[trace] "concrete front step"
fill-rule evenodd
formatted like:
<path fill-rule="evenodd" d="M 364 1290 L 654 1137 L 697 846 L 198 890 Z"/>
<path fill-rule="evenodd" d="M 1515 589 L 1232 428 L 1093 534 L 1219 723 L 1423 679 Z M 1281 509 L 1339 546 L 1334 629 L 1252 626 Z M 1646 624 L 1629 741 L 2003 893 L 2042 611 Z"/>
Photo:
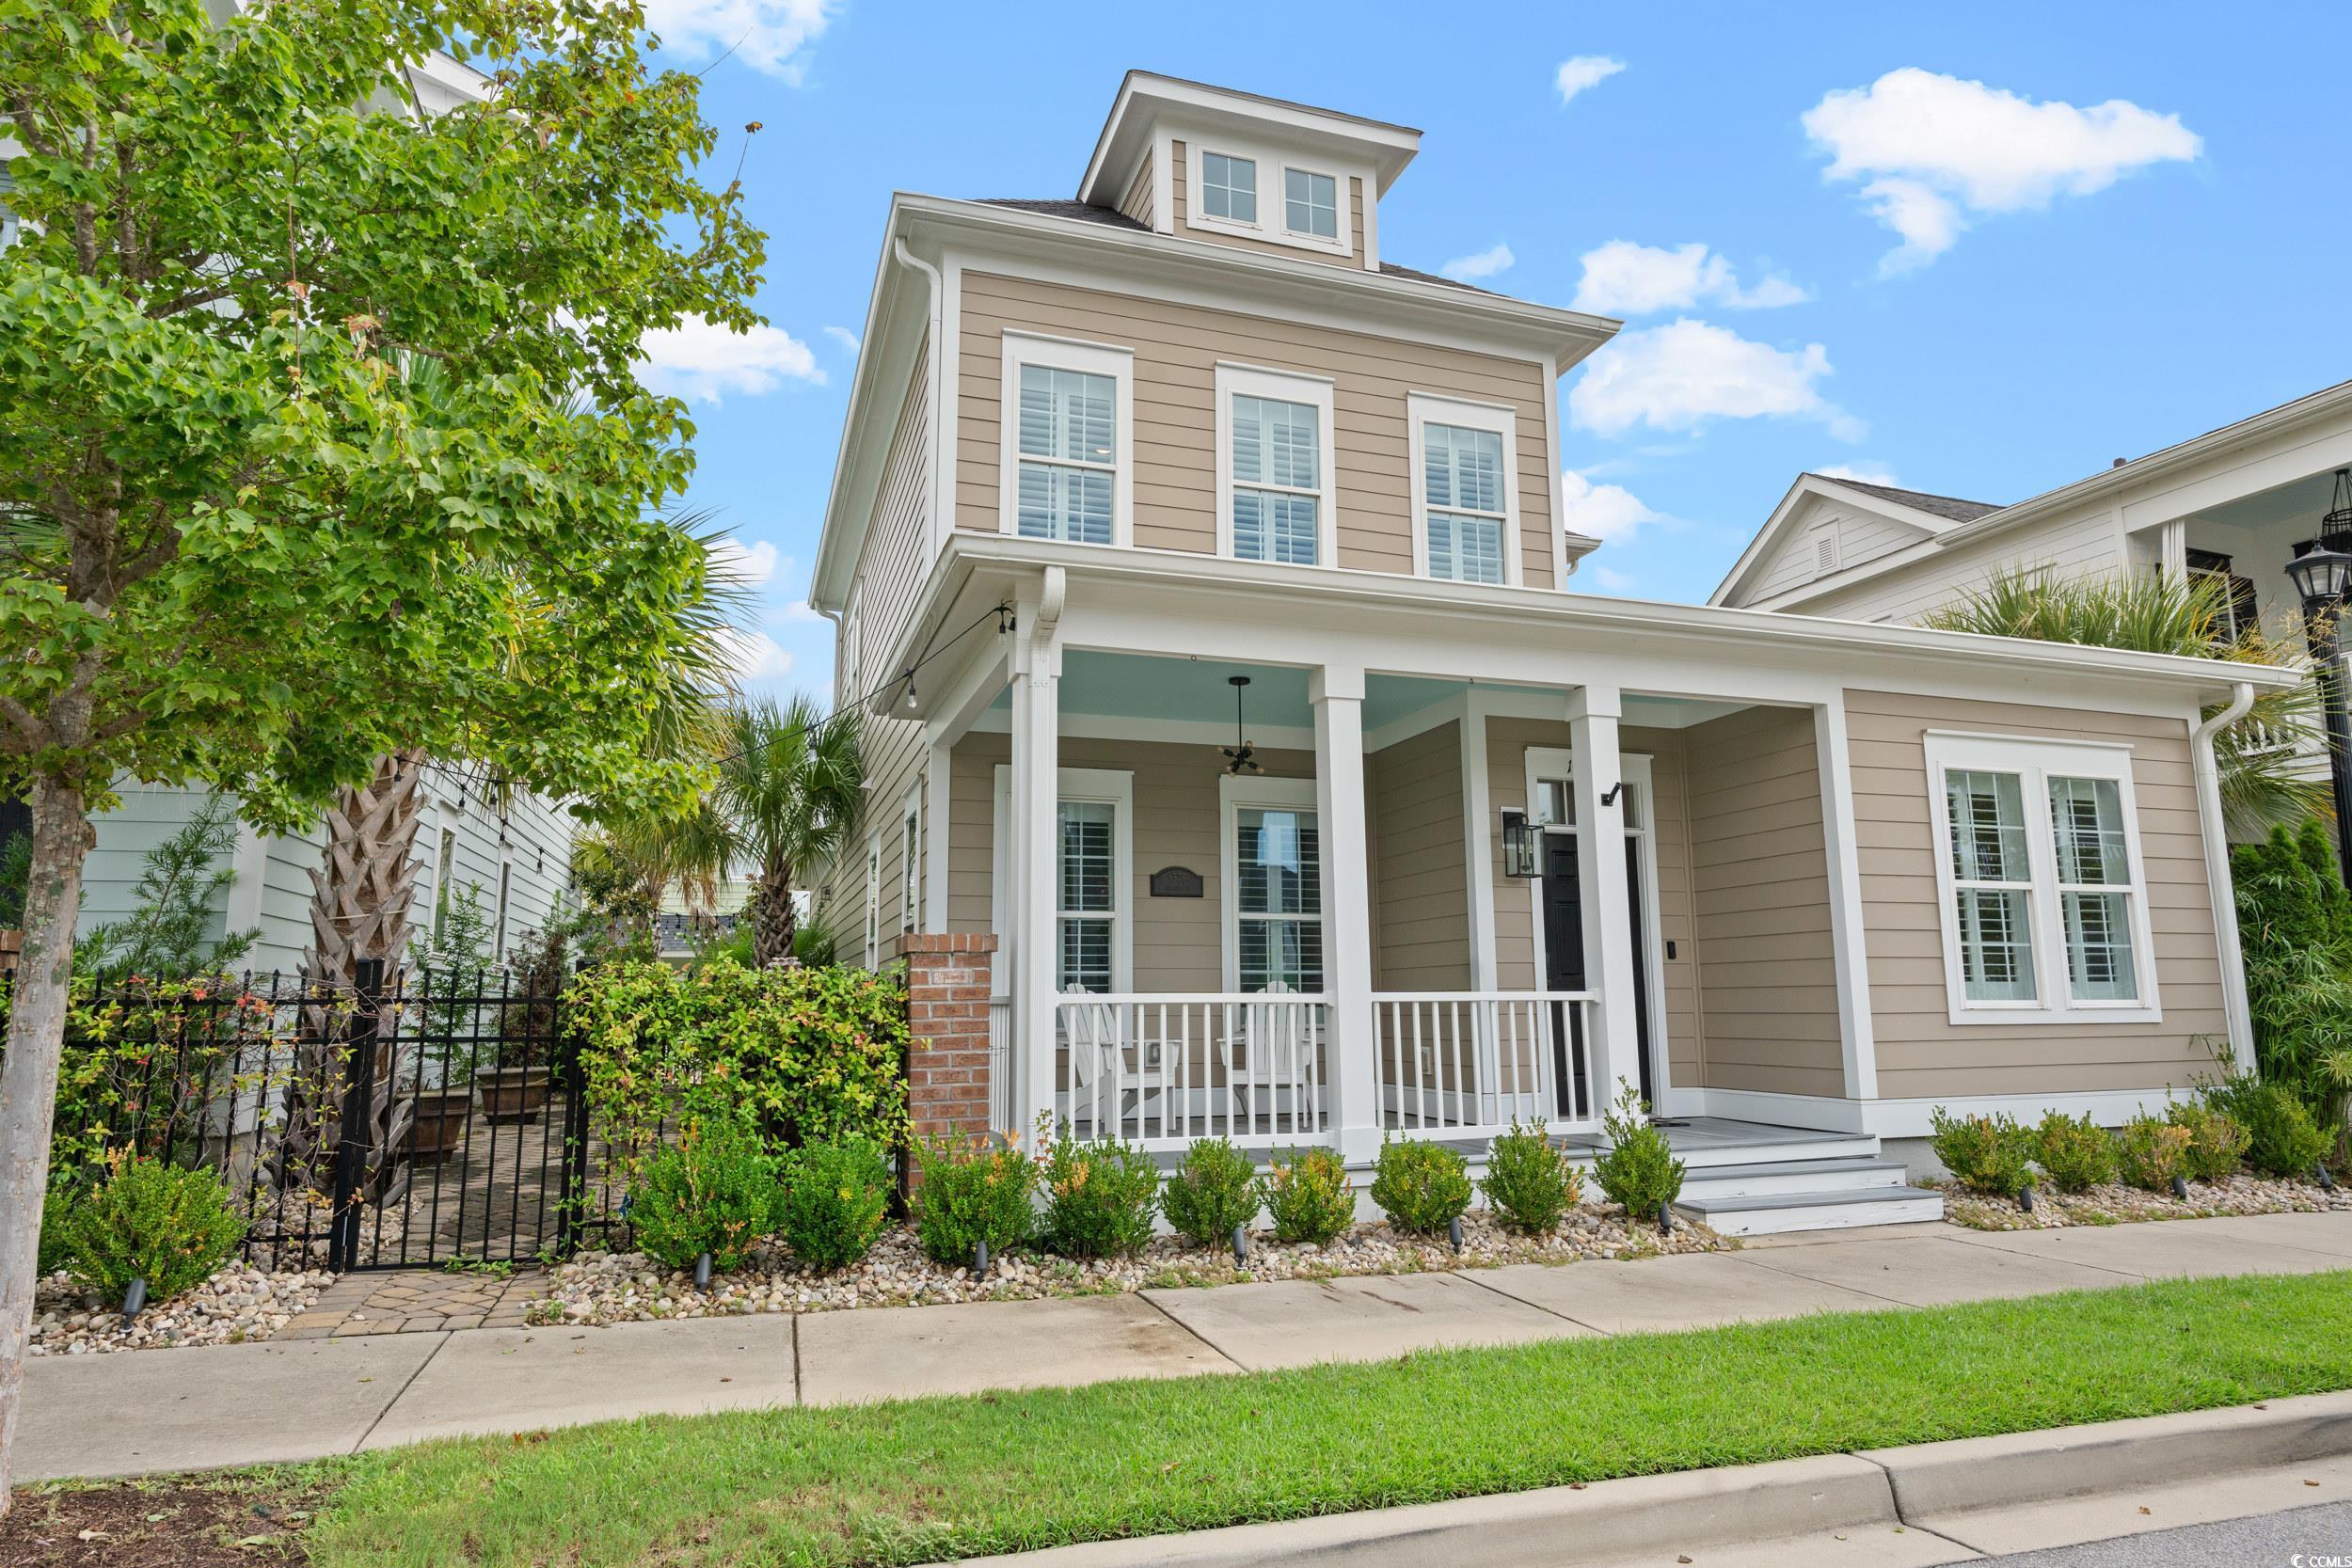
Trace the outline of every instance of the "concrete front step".
<path fill-rule="evenodd" d="M 1878 1157 L 1882 1148 L 1876 1135 L 1824 1132 L 1798 1141 L 1675 1146 L 1675 1153 L 1692 1173 L 1724 1168 L 1804 1162 Z"/>
<path fill-rule="evenodd" d="M 1711 1165 L 1687 1168 L 1683 1191 L 1684 1202 L 1698 1198 L 1718 1199 L 1905 1186 L 1908 1173 L 1903 1163 L 1878 1157 L 1789 1159 L 1736 1165 Z"/>
<path fill-rule="evenodd" d="M 1941 1220 L 1945 1204 L 1940 1193 L 1902 1186 L 1790 1193 L 1723 1198 L 1684 1196 L 1676 1203 L 1677 1211 L 1725 1236 L 1742 1236 Z"/>

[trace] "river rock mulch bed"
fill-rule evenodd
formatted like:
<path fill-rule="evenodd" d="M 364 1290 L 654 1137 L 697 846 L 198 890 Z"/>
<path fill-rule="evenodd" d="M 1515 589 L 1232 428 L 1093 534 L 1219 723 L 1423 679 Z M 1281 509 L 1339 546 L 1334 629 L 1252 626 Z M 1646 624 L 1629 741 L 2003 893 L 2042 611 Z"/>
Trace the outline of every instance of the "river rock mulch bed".
<path fill-rule="evenodd" d="M 33 1355 L 80 1354 L 243 1342 L 270 1338 L 314 1303 L 335 1276 L 323 1271 L 273 1273 L 232 1263 L 174 1300 L 150 1305 L 136 1318 L 126 1321 L 119 1313 L 120 1302 L 90 1295 L 63 1273 L 45 1277 L 38 1286 L 29 1353 Z"/>
<path fill-rule="evenodd" d="M 2300 1212 L 2352 1211 L 2352 1189 L 2341 1185 L 2331 1193 L 2311 1180 L 2288 1180 L 2241 1173 L 2218 1182 L 2190 1182 L 2188 1201 L 2119 1183 L 2103 1184 L 2073 1196 L 2037 1187 L 2033 1212 L 2026 1212 L 2014 1202 L 1970 1192 L 1951 1183 L 1943 1184 L 1947 1220 L 1973 1228 L 1993 1231 L 2111 1225 L 2152 1221 Z"/>
<path fill-rule="evenodd" d="M 715 1276 L 707 1292 L 695 1290 L 689 1271 L 669 1271 L 642 1254 L 584 1253 L 554 1269 L 549 1292 L 528 1310 L 532 1323 L 579 1324 L 1120 1293 L 1146 1289 L 1409 1273 L 1710 1251 L 1728 1245 L 1709 1229 L 1679 1223 L 1670 1235 L 1648 1224 L 1628 1225 L 1622 1212 L 1586 1205 L 1549 1237 L 1529 1239 L 1504 1231 L 1483 1211 L 1466 1215 L 1463 1251 L 1456 1256 L 1445 1241 L 1401 1235 L 1384 1224 L 1361 1226 L 1326 1246 L 1277 1243 L 1267 1231 L 1253 1234 L 1248 1265 L 1237 1267 L 1230 1251 L 1202 1249 L 1179 1237 L 1163 1235 L 1132 1259 L 1080 1260 L 1022 1251 L 993 1261 L 987 1276 L 975 1278 L 971 1268 L 941 1266 L 921 1251 L 910 1227 L 892 1228 L 862 1263 L 829 1274 L 807 1269 L 780 1250 L 760 1249 L 734 1275 Z"/>

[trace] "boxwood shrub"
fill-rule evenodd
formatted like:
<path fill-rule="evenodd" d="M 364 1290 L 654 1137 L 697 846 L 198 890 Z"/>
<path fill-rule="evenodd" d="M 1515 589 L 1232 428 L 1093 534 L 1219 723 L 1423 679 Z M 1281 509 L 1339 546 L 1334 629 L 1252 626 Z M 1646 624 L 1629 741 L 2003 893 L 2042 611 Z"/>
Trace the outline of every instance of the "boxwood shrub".
<path fill-rule="evenodd" d="M 1327 1244 L 1350 1228 L 1355 1221 L 1355 1196 L 1343 1163 L 1336 1151 L 1320 1146 L 1289 1149 L 1274 1157 L 1261 1188 L 1278 1242 Z"/>
<path fill-rule="evenodd" d="M 1043 1173 L 1044 1207 L 1037 1225 L 1038 1239 L 1050 1250 L 1072 1258 L 1091 1259 L 1134 1254 L 1152 1239 L 1161 1180 L 1155 1161 L 1142 1148 L 1113 1138 L 1080 1142 L 1065 1128 L 1049 1148 Z"/>
<path fill-rule="evenodd" d="M 1650 1220 L 1680 1195 L 1686 1164 L 1675 1158 L 1665 1133 L 1652 1123 L 1633 1086 L 1625 1085 L 1615 1107 L 1604 1116 L 1604 1132 L 1611 1147 L 1596 1163 L 1595 1178 L 1606 1196 L 1625 1209 L 1629 1219 Z"/>
<path fill-rule="evenodd" d="M 1417 1139 L 1391 1139 L 1385 1136 L 1370 1194 L 1397 1230 L 1425 1234 L 1445 1230 L 1451 1221 L 1466 1212 L 1473 1195 L 1464 1156 L 1443 1144 Z"/>
<path fill-rule="evenodd" d="M 2133 1186 L 2157 1192 L 2168 1191 L 2175 1176 L 2185 1176 L 2192 1139 L 2190 1131 L 2144 1111 L 2124 1122 L 2118 1141 L 2118 1168 L 2122 1180 Z"/>
<path fill-rule="evenodd" d="M 108 1177 L 72 1206 L 64 1228 L 68 1266 L 78 1282 L 107 1296 L 119 1298 L 135 1277 L 145 1279 L 150 1300 L 161 1303 L 203 1281 L 221 1267 L 244 1238 L 246 1224 L 234 1211 L 227 1186 L 212 1170 L 171 1165 L 154 1159 L 135 1157 L 122 1160 Z"/>
<path fill-rule="evenodd" d="M 2033 1133 L 2035 1159 L 2052 1185 L 2061 1193 L 2077 1194 L 2113 1179 L 2116 1157 L 2115 1139 L 2086 1114 L 2077 1118 L 2054 1110 L 2047 1113 Z"/>
<path fill-rule="evenodd" d="M 1184 1161 L 1167 1179 L 1160 1195 L 1163 1212 L 1172 1228 L 1201 1247 L 1227 1246 L 1234 1229 L 1254 1224 L 1261 1203 L 1254 1163 L 1226 1138 L 1200 1138 L 1190 1146 Z"/>
<path fill-rule="evenodd" d="M 740 1265 L 755 1243 L 773 1229 L 777 1186 L 775 1165 L 754 1131 L 734 1117 L 717 1117 L 689 1123 L 677 1141 L 648 1160 L 630 1193 L 629 1218 L 637 1245 L 644 1254 L 675 1270 L 692 1267 L 703 1251 L 711 1253 L 715 1270 L 727 1273 Z"/>
<path fill-rule="evenodd" d="M 866 1139 L 853 1138 L 835 1143 L 811 1143 L 783 1160 L 775 1191 L 775 1231 L 798 1259 L 818 1269 L 838 1269 L 861 1260 L 870 1252 L 885 1226 L 893 1180 L 888 1162 L 881 1148 Z"/>
<path fill-rule="evenodd" d="M 985 1240 L 993 1256 L 1028 1240 L 1035 1219 L 1032 1198 L 1038 1184 L 1039 1169 L 1017 1147 L 977 1139 L 941 1138 L 927 1139 L 914 1146 L 920 1178 L 916 1207 L 917 1240 L 928 1255 L 946 1265 L 970 1265 L 977 1243 Z"/>
<path fill-rule="evenodd" d="M 1963 1187 L 1990 1196 L 2007 1197 L 2015 1196 L 2027 1183 L 2036 1148 L 2034 1136 L 2005 1114 L 1954 1117 L 1939 1105 L 1931 1109 L 1931 1146 L 1938 1160 Z"/>
<path fill-rule="evenodd" d="M 2183 1101 L 2172 1104 L 2167 1111 L 2168 1121 L 2189 1132 L 2190 1140 L 2185 1158 L 2186 1177 L 2205 1182 L 2218 1181 L 2235 1174 L 2252 1138 L 2249 1131 L 2232 1115 L 2205 1103 Z"/>
<path fill-rule="evenodd" d="M 2329 1134 L 2319 1127 L 2308 1108 L 2285 1083 L 2241 1075 L 2209 1090 L 2207 1102 L 2242 1123 L 2249 1137 L 2244 1159 L 2257 1170 L 2275 1177 L 2308 1177 L 2335 1146 Z"/>
<path fill-rule="evenodd" d="M 1528 1235 L 1548 1235 L 1581 1200 L 1582 1177 L 1577 1166 L 1551 1141 L 1541 1122 L 1523 1124 L 1515 1118 L 1508 1131 L 1493 1139 L 1481 1189 L 1497 1218 L 1507 1228 Z"/>

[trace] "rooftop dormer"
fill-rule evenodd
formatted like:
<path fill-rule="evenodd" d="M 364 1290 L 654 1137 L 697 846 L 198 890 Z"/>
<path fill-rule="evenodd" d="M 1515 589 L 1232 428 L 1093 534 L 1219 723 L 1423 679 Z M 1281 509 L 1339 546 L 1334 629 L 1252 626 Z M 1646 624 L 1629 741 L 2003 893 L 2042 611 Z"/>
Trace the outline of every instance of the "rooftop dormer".
<path fill-rule="evenodd" d="M 1146 72 L 1130 71 L 1123 81 L 1077 192 L 1080 202 L 1116 210 L 1159 233 L 1378 270 L 1377 201 L 1418 151 L 1420 133 L 1410 128 Z"/>

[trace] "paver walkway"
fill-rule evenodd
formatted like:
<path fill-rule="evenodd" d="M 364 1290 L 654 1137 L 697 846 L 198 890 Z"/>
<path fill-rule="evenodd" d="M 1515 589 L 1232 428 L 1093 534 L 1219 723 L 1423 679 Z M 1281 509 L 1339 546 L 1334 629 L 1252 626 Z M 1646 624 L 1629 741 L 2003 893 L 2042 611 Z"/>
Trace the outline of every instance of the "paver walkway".
<path fill-rule="evenodd" d="M 16 1457 L 24 1479 L 127 1474 L 311 1458 L 464 1433 L 516 1432 L 645 1414 L 846 1402 L 1384 1358 L 1415 1349 L 1707 1326 L 1809 1312 L 1885 1308 L 2119 1285 L 2156 1277 L 2352 1270 L 2352 1212 L 2280 1214 L 1992 1234 L 1939 1224 L 1754 1239 L 1739 1252 L 1314 1282 L 1286 1281 L 1088 1298 L 697 1320 L 595 1328 L 484 1326 L 35 1360 L 28 1367 Z"/>

